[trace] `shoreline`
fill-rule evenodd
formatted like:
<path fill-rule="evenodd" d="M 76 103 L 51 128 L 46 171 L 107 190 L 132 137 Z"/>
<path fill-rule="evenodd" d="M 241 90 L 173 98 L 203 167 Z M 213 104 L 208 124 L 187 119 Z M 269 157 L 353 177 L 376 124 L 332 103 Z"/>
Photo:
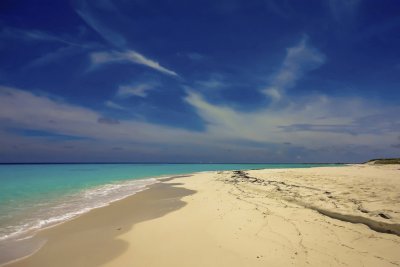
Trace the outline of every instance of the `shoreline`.
<path fill-rule="evenodd" d="M 239 171 L 209 171 L 161 179 L 145 190 L 91 211 L 71 220 L 39 232 L 35 238 L 41 238 L 47 241 L 39 251 L 30 256 L 2 265 L 7 267 L 30 266 L 42 266 L 45 262 L 57 266 L 125 266 L 133 261 L 139 266 L 245 266 L 264 266 L 268 264 L 275 266 L 336 265 L 395 266 L 400 265 L 400 257 L 397 252 L 400 248 L 400 239 L 398 235 L 378 232 L 359 220 L 348 222 L 348 216 L 342 220 L 327 212 L 356 216 L 375 221 L 394 225 L 396 231 L 400 222 L 399 217 L 400 183 L 399 166 L 381 166 L 352 165 L 341 167 L 322 167 L 299 169 L 270 169 Z"/>
<path fill-rule="evenodd" d="M 141 188 L 129 194 L 102 204 L 98 206 L 92 207 L 85 211 L 79 211 L 63 220 L 60 220 L 41 227 L 37 229 L 28 229 L 22 233 L 18 234 L 14 237 L 10 237 L 0 242 L 0 267 L 26 258 L 36 253 L 45 243 L 45 241 L 37 240 L 36 236 L 43 231 L 60 225 L 76 219 L 94 210 L 106 207 L 112 204 L 112 203 L 120 201 L 133 196 L 141 192 L 149 189 L 153 185 L 171 179 L 189 176 L 196 173 L 186 173 L 188 174 L 166 175 L 155 176 L 139 179 L 133 179 L 132 182 L 137 183 L 153 180 L 156 181 L 146 184 Z M 89 190 L 97 189 L 97 187 L 89 189 Z"/>
<path fill-rule="evenodd" d="M 1 266 L 26 266 L 25 260 L 29 262 L 28 266 L 43 266 L 42 263 L 47 261 L 47 253 L 46 249 L 53 250 L 61 240 L 61 244 L 66 236 L 72 235 L 80 240 L 85 233 L 97 242 L 87 241 L 94 247 L 96 242 L 105 243 L 110 242 L 111 244 L 115 237 L 129 230 L 134 224 L 144 220 L 155 218 L 180 207 L 183 203 L 180 201 L 180 197 L 193 193 L 189 190 L 175 188 L 168 184 L 156 183 L 151 185 L 146 189 L 120 200 L 115 201 L 106 206 L 97 208 L 72 219 L 39 231 L 32 239 L 46 241 L 41 247 L 31 254 L 0 265 Z M 118 216 L 115 210 L 131 210 L 132 214 L 123 214 L 117 219 L 113 218 L 109 218 L 110 213 Z M 103 247 L 105 254 L 110 255 L 111 250 L 117 254 L 116 250 L 111 248 L 115 245 L 110 245 L 107 249 Z M 161 203 L 166 199 L 174 198 L 176 201 L 165 203 Z M 56 266 L 72 266 L 58 262 Z M 117 246 L 123 250 L 124 244 L 118 244 Z M 97 264 L 85 262 L 90 266 L 97 266 Z M 164 181 L 172 178 L 162 178 Z M 59 247 L 60 250 L 65 251 L 65 249 Z M 35 265 L 36 260 L 40 262 Z M 148 205 L 143 206 L 147 201 Z M 70 243 L 68 242 L 70 246 L 75 242 Z M 94 236 L 93 231 L 97 233 Z"/>
<path fill-rule="evenodd" d="M 38 232 L 58 225 L 78 217 L 92 210 L 106 206 L 113 202 L 118 201 L 146 189 L 151 184 L 159 182 L 166 178 L 178 178 L 184 176 L 219 171 L 217 170 L 204 170 L 174 174 L 164 174 L 153 176 L 144 177 L 137 179 L 116 181 L 116 183 L 105 184 L 99 185 L 76 192 L 71 195 L 66 195 L 64 199 L 51 199 L 50 204 L 47 208 L 43 210 L 46 214 L 34 214 L 33 220 L 25 221 L 33 217 L 26 217 L 24 222 L 22 219 L 19 224 L 13 225 L 7 225 L 19 230 L 5 233 L 1 236 L 0 245 L 0 266 L 5 262 L 1 250 L 10 248 L 10 243 L 22 243 L 18 241 L 27 239 L 33 236 Z M 99 195 L 94 201 L 82 199 L 83 203 L 89 201 L 84 206 L 78 207 L 71 206 L 70 200 L 75 201 L 83 195 L 97 193 L 97 191 L 108 190 L 108 186 L 120 185 L 124 189 L 129 182 L 131 186 L 140 187 L 133 192 L 129 189 L 125 189 L 122 194 L 116 190 L 112 190 L 118 194 Z M 320 164 L 306 163 L 307 167 L 301 166 L 300 168 L 307 168 L 319 166 L 334 166 L 337 164 Z M 49 209 L 57 208 L 61 205 L 68 208 L 67 212 L 65 208 L 57 212 L 46 213 Z M 264 168 L 250 168 L 246 170 L 258 170 Z M 289 165 L 285 163 L 280 164 L 268 164 L 271 165 Z M 263 163 L 258 164 L 249 164 L 252 165 L 267 165 Z M 112 199 L 104 199 L 104 195 L 107 197 Z M 299 168 L 292 166 L 291 168 Z M 154 182 L 149 181 L 154 179 Z M 29 210 L 26 212 L 29 214 Z"/>
<path fill-rule="evenodd" d="M 38 237 L 42 232 L 69 222 L 89 213 L 94 210 L 107 207 L 114 203 L 124 200 L 144 191 L 149 190 L 152 186 L 161 182 L 203 173 L 215 172 L 217 171 L 197 171 L 199 172 L 177 174 L 175 175 L 165 175 L 153 176 L 135 180 L 131 180 L 134 182 L 140 182 L 154 179 L 156 181 L 146 185 L 142 188 L 128 195 L 118 199 L 112 200 L 99 206 L 91 208 L 87 211 L 79 212 L 72 216 L 64 220 L 61 220 L 52 224 L 47 225 L 38 229 L 30 229 L 20 235 L 17 239 L 13 238 L 6 239 L 0 243 L 0 267 L 7 266 L 13 263 L 27 258 L 33 255 L 41 249 L 45 245 L 46 241 Z"/>
<path fill-rule="evenodd" d="M 59 208 L 60 204 L 64 205 L 64 210 L 56 210 L 57 213 L 51 212 L 45 213 L 39 220 L 37 216 L 38 212 L 34 217 L 36 221 L 29 222 L 29 225 L 22 222 L 19 224 L 24 226 L 20 232 L 13 232 L 5 236 L 0 242 L 0 266 L 4 265 L 9 259 L 13 260 L 30 255 L 40 248 L 44 244 L 40 244 L 34 245 L 35 236 L 42 231 L 52 228 L 77 218 L 93 210 L 107 206 L 114 202 L 119 201 L 145 190 L 150 186 L 158 182 L 162 179 L 168 178 L 172 176 L 163 176 L 155 178 L 153 177 L 142 179 L 133 179 L 130 181 L 121 181 L 120 183 L 100 185 L 77 192 L 59 199 L 53 199 L 48 208 L 51 209 Z M 114 194 L 105 193 L 99 194 L 96 192 L 108 190 L 107 186 L 119 186 L 128 188 L 121 193 L 116 189 Z M 84 195 L 89 195 L 94 196 L 93 200 L 89 199 L 85 199 Z M 85 206 L 77 206 L 80 200 Z M 63 203 L 62 200 L 68 200 Z M 19 256 L 10 256 L 11 254 Z M 22 247 L 21 251 L 17 250 Z M 60 213 L 62 211 L 65 213 Z"/>

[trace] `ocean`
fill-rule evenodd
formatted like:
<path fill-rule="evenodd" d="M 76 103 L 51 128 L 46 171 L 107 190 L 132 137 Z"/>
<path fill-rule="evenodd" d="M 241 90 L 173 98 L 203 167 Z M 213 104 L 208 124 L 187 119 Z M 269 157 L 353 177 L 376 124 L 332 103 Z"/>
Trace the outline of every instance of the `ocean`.
<path fill-rule="evenodd" d="M 317 166 L 325 166 L 318 164 L 1 164 L 0 169 L 0 245 L 11 240 L 25 239 L 33 234 L 38 230 L 73 218 L 92 209 L 100 207 L 138 192 L 157 182 L 157 178 L 204 171 L 227 170 L 293 168 L 307 168 Z"/>

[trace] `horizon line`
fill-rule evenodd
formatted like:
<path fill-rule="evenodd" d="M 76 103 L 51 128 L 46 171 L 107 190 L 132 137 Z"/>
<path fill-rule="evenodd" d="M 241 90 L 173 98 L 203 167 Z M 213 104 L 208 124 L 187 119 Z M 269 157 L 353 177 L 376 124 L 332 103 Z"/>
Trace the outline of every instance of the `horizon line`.
<path fill-rule="evenodd" d="M 49 164 L 103 164 L 356 164 L 358 163 L 342 162 L 279 162 L 275 163 L 269 162 L 262 163 L 264 162 L 0 162 L 0 165 L 27 165 L 32 164 L 39 165 L 44 164 L 42 165 Z"/>

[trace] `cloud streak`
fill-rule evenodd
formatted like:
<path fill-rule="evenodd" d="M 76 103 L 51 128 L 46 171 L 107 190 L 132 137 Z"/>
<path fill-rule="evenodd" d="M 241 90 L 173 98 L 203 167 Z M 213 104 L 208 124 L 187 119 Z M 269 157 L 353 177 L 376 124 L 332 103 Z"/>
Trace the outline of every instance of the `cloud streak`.
<path fill-rule="evenodd" d="M 122 110 L 126 110 L 126 108 L 112 101 L 109 100 L 104 103 L 106 107 L 114 109 Z"/>
<path fill-rule="evenodd" d="M 57 35 L 50 33 L 33 29 L 34 30 L 27 30 L 9 27 L 5 27 L 0 33 L 0 36 L 6 38 L 14 38 L 19 39 L 25 42 L 34 42 L 46 44 L 51 43 L 57 44 L 60 46 L 55 49 L 42 54 L 35 59 L 25 65 L 22 69 L 26 69 L 44 66 L 61 60 L 67 57 L 76 55 L 80 53 L 86 53 L 90 50 L 101 47 L 99 44 L 92 42 L 83 42 L 79 41 L 75 38 L 67 34 Z"/>
<path fill-rule="evenodd" d="M 123 35 L 116 31 L 98 15 L 96 13 L 96 9 L 91 6 L 87 1 L 81 0 L 75 12 L 81 17 L 83 21 L 109 44 L 118 50 L 108 51 L 92 52 L 90 55 L 92 66 L 97 66 L 108 63 L 131 63 L 145 66 L 152 69 L 167 75 L 178 77 L 178 74 L 174 71 L 160 65 L 157 61 L 150 59 L 134 50 L 127 49 L 128 45 L 127 39 Z M 125 18 L 123 17 L 111 1 L 99 1 L 96 6 L 101 8 L 103 13 L 105 11 L 114 16 L 117 16 L 121 19 Z"/>
<path fill-rule="evenodd" d="M 159 63 L 142 55 L 135 51 L 131 50 L 127 50 L 123 52 L 115 51 L 106 52 L 106 51 L 99 52 L 95 52 L 91 53 L 90 57 L 91 59 L 92 65 L 97 66 L 104 64 L 111 63 L 126 63 L 126 62 L 145 66 L 167 75 L 178 77 L 177 73 L 160 65 Z"/>
<path fill-rule="evenodd" d="M 84 0 L 79 2 L 79 6 L 76 10 L 77 14 L 85 21 L 85 23 L 101 36 L 104 40 L 120 50 L 96 52 L 91 53 L 90 57 L 93 65 L 99 65 L 107 63 L 115 63 L 128 62 L 145 66 L 165 74 L 178 77 L 177 73 L 167 68 L 160 65 L 157 61 L 150 59 L 139 53 L 133 50 L 126 49 L 128 44 L 125 37 L 111 28 L 101 19 L 96 14 L 91 6 Z M 121 15 L 110 1 L 103 1 L 98 4 L 105 10 L 112 13 L 116 16 L 121 17 Z"/>
<path fill-rule="evenodd" d="M 60 48 L 55 50 L 56 51 L 51 51 L 35 59 L 29 63 L 24 67 L 26 69 L 44 66 L 57 62 L 58 62 L 64 58 L 69 57 L 82 53 L 82 50 L 74 46 L 64 46 Z"/>
<path fill-rule="evenodd" d="M 76 12 L 88 26 L 94 30 L 101 37 L 109 43 L 117 47 L 124 47 L 127 43 L 125 38 L 120 34 L 111 29 L 99 19 L 97 17 L 92 10 L 90 6 L 87 2 L 83 0 L 84 1 L 79 1 L 79 6 L 76 10 Z M 108 4 L 112 5 L 111 3 Z"/>
<path fill-rule="evenodd" d="M 138 84 L 140 85 L 130 86 L 120 86 L 117 92 L 116 96 L 120 98 L 125 98 L 132 97 L 132 96 L 143 97 L 141 98 L 147 97 L 148 92 L 154 89 L 154 86 L 153 86 L 149 84 Z"/>
<path fill-rule="evenodd" d="M 303 37 L 301 41 L 296 45 L 287 49 L 286 55 L 281 67 L 271 78 L 270 86 L 262 90 L 262 92 L 276 102 L 281 100 L 287 90 L 295 86 L 297 81 L 308 72 L 320 67 L 326 60 L 325 56 L 320 52 L 308 44 L 306 37 Z"/>
<path fill-rule="evenodd" d="M 1 32 L 1 36 L 11 38 L 17 38 L 26 40 L 30 41 L 49 42 L 54 42 L 68 45 L 73 46 L 81 47 L 85 47 L 85 45 L 72 41 L 68 40 L 71 38 L 63 38 L 59 36 L 42 31 L 33 29 L 34 30 L 26 30 L 15 28 L 9 27 L 5 27 Z"/>

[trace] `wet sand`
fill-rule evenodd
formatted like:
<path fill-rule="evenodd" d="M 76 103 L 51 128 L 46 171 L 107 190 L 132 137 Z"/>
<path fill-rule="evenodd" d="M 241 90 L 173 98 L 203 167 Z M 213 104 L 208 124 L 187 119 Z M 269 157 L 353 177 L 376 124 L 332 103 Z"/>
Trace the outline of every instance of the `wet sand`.
<path fill-rule="evenodd" d="M 33 239 L 38 242 L 46 241 L 45 245 L 36 253 L 29 257 L 6 265 L 7 266 L 28 266 L 32 267 L 61 266 L 100 266 L 110 261 L 125 252 L 129 247 L 129 242 L 119 239 L 118 237 L 131 230 L 136 223 L 161 217 L 172 211 L 181 208 L 186 204 L 180 198 L 194 193 L 194 191 L 175 187 L 173 183 L 165 184 L 159 183 L 151 186 L 151 189 L 143 191 L 125 199 L 115 202 L 108 206 L 96 209 L 75 219 L 42 231 Z"/>

